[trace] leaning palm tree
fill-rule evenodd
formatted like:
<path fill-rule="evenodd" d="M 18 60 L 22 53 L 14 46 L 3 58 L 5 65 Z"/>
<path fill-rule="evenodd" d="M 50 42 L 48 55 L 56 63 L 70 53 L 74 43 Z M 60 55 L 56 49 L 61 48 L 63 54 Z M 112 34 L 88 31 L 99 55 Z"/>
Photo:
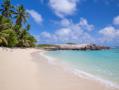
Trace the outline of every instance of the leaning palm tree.
<path fill-rule="evenodd" d="M 28 14 L 25 9 L 23 5 L 21 5 L 16 8 L 15 17 L 16 21 L 16 25 L 19 25 L 21 27 L 23 22 L 24 24 L 27 20 L 28 16 Z"/>
<path fill-rule="evenodd" d="M 22 29 L 24 30 L 21 30 L 19 37 L 20 35 L 19 40 L 18 46 L 23 47 L 31 47 L 35 46 L 36 40 L 33 36 L 28 33 L 26 29 Z"/>
<path fill-rule="evenodd" d="M 11 6 L 11 1 L 9 0 L 3 0 L 3 4 L 1 5 L 1 9 L 0 10 L 3 16 L 7 18 L 10 18 L 14 12 L 13 9 L 14 8 L 12 4 Z"/>
<path fill-rule="evenodd" d="M 30 47 L 34 47 L 36 42 L 38 41 L 31 35 L 30 34 L 27 38 L 27 39 L 29 42 Z"/>

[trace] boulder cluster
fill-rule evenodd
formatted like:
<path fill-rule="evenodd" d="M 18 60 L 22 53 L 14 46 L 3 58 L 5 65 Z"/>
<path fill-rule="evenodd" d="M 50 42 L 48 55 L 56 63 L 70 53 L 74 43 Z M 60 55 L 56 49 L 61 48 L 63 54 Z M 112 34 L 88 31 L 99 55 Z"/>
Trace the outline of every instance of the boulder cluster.
<path fill-rule="evenodd" d="M 103 46 L 94 44 L 60 44 L 58 45 L 54 45 L 49 47 L 45 47 L 44 49 L 51 50 L 98 50 L 109 49 L 111 48 L 107 46 Z"/>

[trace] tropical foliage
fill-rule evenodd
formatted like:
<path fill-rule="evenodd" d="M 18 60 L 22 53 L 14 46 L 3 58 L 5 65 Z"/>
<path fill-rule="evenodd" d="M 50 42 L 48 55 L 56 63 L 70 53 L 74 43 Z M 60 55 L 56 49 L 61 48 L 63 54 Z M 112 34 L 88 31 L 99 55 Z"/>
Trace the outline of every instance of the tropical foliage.
<path fill-rule="evenodd" d="M 0 46 L 11 47 L 34 47 L 36 42 L 36 39 L 29 33 L 30 25 L 27 23 L 28 17 L 29 16 L 25 9 L 23 5 L 15 6 L 11 4 L 11 0 L 3 0 L 3 2 L 0 7 Z"/>

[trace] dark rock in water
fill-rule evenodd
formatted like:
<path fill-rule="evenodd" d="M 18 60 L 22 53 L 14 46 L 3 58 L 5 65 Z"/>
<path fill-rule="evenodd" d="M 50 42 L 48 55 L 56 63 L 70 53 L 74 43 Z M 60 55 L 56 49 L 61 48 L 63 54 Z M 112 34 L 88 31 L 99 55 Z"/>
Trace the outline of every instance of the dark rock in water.
<path fill-rule="evenodd" d="M 110 47 L 105 46 L 101 46 L 94 44 L 77 44 L 73 45 L 65 44 L 61 44 L 59 45 L 54 45 L 50 47 L 46 47 L 43 49 L 50 50 L 97 50 L 110 49 Z"/>

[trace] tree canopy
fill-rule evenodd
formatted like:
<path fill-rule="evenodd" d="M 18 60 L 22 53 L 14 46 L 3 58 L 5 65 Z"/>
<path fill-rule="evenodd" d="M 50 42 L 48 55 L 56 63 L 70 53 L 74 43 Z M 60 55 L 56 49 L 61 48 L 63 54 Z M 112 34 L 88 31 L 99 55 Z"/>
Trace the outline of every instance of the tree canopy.
<path fill-rule="evenodd" d="M 34 47 L 36 42 L 36 40 L 29 32 L 30 26 L 27 21 L 29 17 L 29 15 L 26 11 L 26 10 L 23 5 L 15 6 L 11 4 L 11 0 L 3 0 L 2 4 L 0 6 L 0 46 L 9 47 Z M 23 24 L 25 25 L 22 25 Z"/>

